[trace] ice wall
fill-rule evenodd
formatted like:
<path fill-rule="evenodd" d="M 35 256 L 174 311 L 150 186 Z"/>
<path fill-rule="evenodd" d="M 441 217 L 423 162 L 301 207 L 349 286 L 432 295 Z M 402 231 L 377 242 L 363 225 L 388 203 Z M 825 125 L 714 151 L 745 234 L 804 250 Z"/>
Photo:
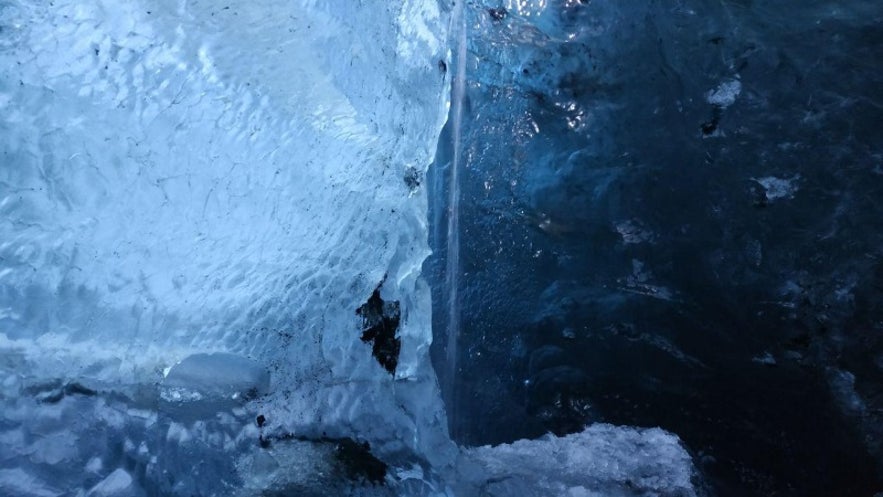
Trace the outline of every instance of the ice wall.
<path fill-rule="evenodd" d="M 661 432 L 598 425 L 566 438 L 551 437 L 501 446 L 458 449 L 448 437 L 446 417 L 428 355 L 432 337 L 429 289 L 419 274 L 428 252 L 425 179 L 448 108 L 450 3 L 433 0 L 393 2 L 314 1 L 130 2 L 90 1 L 0 2 L 0 412 L 0 495 L 43 496 L 263 495 L 460 496 L 500 495 L 522 482 L 527 495 L 693 495 L 691 460 L 675 436 Z"/>
<path fill-rule="evenodd" d="M 3 426 L 14 434 L 29 415 L 21 399 L 34 384 L 85 385 L 85 390 L 130 392 L 162 382 L 171 367 L 192 354 L 229 353 L 263 366 L 270 374 L 270 393 L 256 406 L 266 418 L 265 433 L 358 437 L 371 442 L 380 454 L 425 452 L 445 431 L 426 429 L 444 419 L 426 356 L 430 333 L 427 291 L 417 272 L 427 252 L 425 222 L 426 198 L 420 185 L 445 116 L 446 80 L 438 62 L 445 58 L 446 15 L 436 0 L 387 3 L 335 1 L 249 2 L 143 1 L 61 1 L 51 2 L 10 1 L 0 4 L 0 337 L 6 401 L 19 406 L 2 410 Z M 401 302 L 400 355 L 394 378 L 373 359 L 371 347 L 360 340 L 361 322 L 355 311 L 383 280 L 382 298 Z M 7 437 L 0 441 L 6 467 L 16 467 L 38 449 Z M 89 460 L 84 446 L 65 453 L 63 461 Z M 210 378 L 225 367 L 221 362 L 200 373 Z M 99 465 L 93 480 L 115 469 Z M 31 457 L 29 465 L 51 464 Z"/>

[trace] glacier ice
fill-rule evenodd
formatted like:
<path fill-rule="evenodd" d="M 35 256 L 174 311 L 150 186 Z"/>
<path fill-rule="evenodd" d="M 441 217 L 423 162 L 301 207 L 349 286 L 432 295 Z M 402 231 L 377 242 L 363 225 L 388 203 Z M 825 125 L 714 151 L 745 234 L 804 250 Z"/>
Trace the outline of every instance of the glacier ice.
<path fill-rule="evenodd" d="M 519 441 L 494 447 L 486 446 L 467 449 L 464 458 L 484 469 L 481 477 L 485 495 L 537 497 L 554 495 L 573 497 L 649 495 L 695 496 L 692 468 L 689 455 L 682 449 L 678 438 L 660 429 L 631 429 L 602 424 L 595 424 L 582 431 L 565 437 L 547 436 L 541 439 Z"/>
<path fill-rule="evenodd" d="M 232 354 L 221 353 L 197 354 L 189 356 L 171 368 L 163 380 L 163 391 L 185 391 L 196 397 L 209 396 L 227 398 L 254 397 L 268 393 L 269 387 L 269 374 L 260 364 Z"/>
<path fill-rule="evenodd" d="M 104 2 L 21 3 L 4 6 L 4 51 L 3 286 L 5 339 L 39 354 L 51 350 L 54 358 L 36 365 L 41 374 L 80 370 L 99 380 L 141 381 L 195 353 L 227 352 L 260 359 L 266 366 L 292 365 L 274 372 L 275 384 L 332 384 L 334 378 L 363 378 L 368 385 L 381 379 L 356 336 L 354 311 L 386 273 L 390 276 L 384 290 L 417 310 L 421 300 L 415 270 L 420 254 L 422 197 L 409 197 L 402 178 L 406 167 L 426 167 L 442 116 L 442 80 L 434 66 L 441 54 L 440 15 L 433 3 L 410 2 L 391 10 L 365 7 L 342 9 L 332 3 L 293 3 L 282 10 L 273 2 L 214 5 L 167 2 L 159 5 Z M 405 379 L 423 376 L 419 359 L 429 331 L 407 316 L 400 332 L 406 339 L 398 374 Z"/>
<path fill-rule="evenodd" d="M 780 2 L 664 0 L 658 2 L 478 0 L 470 3 L 466 95 L 462 130 L 444 127 L 437 165 L 429 170 L 431 255 L 427 275 L 446 290 L 433 293 L 435 329 L 453 328 L 451 296 L 458 297 L 460 333 L 451 340 L 439 333 L 432 349 L 454 439 L 467 445 L 502 444 L 516 439 L 578 432 L 591 422 L 663 427 L 677 433 L 695 453 L 708 480 L 723 495 L 871 495 L 883 488 L 882 398 L 883 314 L 883 227 L 881 211 L 883 140 L 879 60 L 883 60 L 883 3 L 865 0 Z M 450 202 L 443 201 L 456 186 L 459 193 L 458 279 L 450 279 Z M 459 135 L 461 164 L 447 143 Z"/>
<path fill-rule="evenodd" d="M 448 111 L 450 5 L 434 0 L 408 0 L 393 3 L 320 0 L 201 2 L 197 1 L 9 0 L 0 3 L 0 358 L 0 493 L 26 496 L 225 495 L 497 495 L 509 465 L 516 481 L 544 477 L 530 488 L 535 495 L 552 495 L 567 486 L 569 493 L 689 495 L 690 458 L 674 437 L 659 432 L 597 426 L 571 437 L 461 450 L 448 438 L 446 416 L 428 355 L 431 339 L 430 292 L 420 270 L 427 253 L 427 196 L 420 186 Z M 400 308 L 398 359 L 391 376 L 361 339 L 359 310 L 375 292 Z M 384 485 L 353 483 L 343 448 L 364 442 L 388 470 Z M 653 458 L 637 477 L 659 479 L 631 490 L 625 474 Z M 571 461 L 559 475 L 541 459 L 553 456 Z"/>

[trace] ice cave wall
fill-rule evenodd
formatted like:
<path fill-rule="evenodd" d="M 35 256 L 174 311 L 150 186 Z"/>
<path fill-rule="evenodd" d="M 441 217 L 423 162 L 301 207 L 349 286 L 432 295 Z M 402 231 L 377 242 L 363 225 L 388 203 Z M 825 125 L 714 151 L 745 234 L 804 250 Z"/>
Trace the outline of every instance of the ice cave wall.
<path fill-rule="evenodd" d="M 448 110 L 450 2 L 257 1 L 216 3 L 195 1 L 117 2 L 106 0 L 35 2 L 0 2 L 0 412 L 0 494 L 37 496 L 252 495 L 509 495 L 514 487 L 526 495 L 694 495 L 691 459 L 676 437 L 663 431 L 597 425 L 568 438 L 551 437 L 495 447 L 456 448 L 447 435 L 446 416 L 428 355 L 432 337 L 429 287 L 419 274 L 428 252 L 425 178 Z M 401 343 L 393 368 L 366 339 L 388 319 Z"/>
<path fill-rule="evenodd" d="M 426 197 L 419 185 L 445 116 L 446 80 L 438 62 L 445 59 L 446 15 L 436 1 L 410 0 L 379 5 L 342 1 L 125 2 L 64 0 L 53 2 L 12 1 L 0 3 L 0 151 L 0 345 L 20 380 L 75 379 L 93 386 L 159 383 L 171 366 L 193 353 L 227 352 L 270 366 L 272 396 L 265 401 L 269 428 L 292 432 L 305 427 L 340 436 L 353 432 L 395 445 L 380 450 L 415 450 L 422 442 L 421 425 L 443 419 L 426 355 L 430 338 L 428 291 L 416 276 L 426 252 Z M 382 298 L 401 302 L 401 348 L 396 377 L 404 380 L 397 389 L 360 339 L 360 321 L 355 311 L 383 280 Z M 417 383 L 429 394 L 423 399 L 408 394 Z M 378 416 L 400 418 L 394 423 L 373 423 Z"/>

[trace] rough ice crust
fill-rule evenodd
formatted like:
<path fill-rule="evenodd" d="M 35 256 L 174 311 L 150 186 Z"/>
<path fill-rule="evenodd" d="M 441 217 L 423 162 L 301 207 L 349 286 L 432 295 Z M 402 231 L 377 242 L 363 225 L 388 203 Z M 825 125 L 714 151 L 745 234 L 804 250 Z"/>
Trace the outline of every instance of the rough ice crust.
<path fill-rule="evenodd" d="M 690 457 L 682 447 L 677 437 L 660 429 L 641 429 L 620 427 L 604 424 L 595 424 L 581 432 L 564 437 L 549 436 L 536 440 L 523 440 L 494 447 L 486 446 L 465 450 L 463 460 L 484 470 L 483 495 L 500 497 L 514 495 L 525 497 L 565 496 L 569 497 L 670 496 L 686 497 L 697 496 L 692 483 L 693 473 Z"/>
<path fill-rule="evenodd" d="M 448 21 L 435 0 L 392 2 L 311 1 L 155 2 L 68 1 L 0 3 L 0 304 L 0 494 L 29 495 L 307 495 L 496 495 L 509 483 L 545 474 L 525 488 L 535 495 L 590 495 L 597 490 L 630 496 L 630 476 L 671 475 L 654 489 L 680 489 L 690 458 L 663 432 L 594 427 L 581 434 L 464 451 L 456 468 L 434 379 L 426 354 L 430 336 L 428 291 L 418 272 L 426 252 L 426 198 L 419 184 L 440 130 L 448 81 L 439 69 Z M 380 366 L 360 338 L 356 311 L 386 274 L 382 298 L 402 303 L 401 350 L 395 378 Z M 349 488 L 335 463 L 335 447 L 318 437 L 364 439 L 391 468 L 387 487 Z M 547 467 L 553 456 L 568 460 L 561 472 Z M 248 404 L 268 387 L 270 394 Z"/>
<path fill-rule="evenodd" d="M 445 79 L 438 69 L 447 24 L 436 0 L 393 2 L 312 1 L 134 2 L 62 0 L 1 2 L 0 7 L 0 344 L 2 375 L 23 383 L 71 379 L 111 389 L 162 381 L 162 372 L 194 353 L 234 353 L 262 363 L 271 374 L 271 395 L 262 402 L 270 431 L 360 436 L 373 442 L 379 452 L 424 451 L 424 427 L 443 418 L 426 352 L 430 338 L 428 291 L 417 275 L 426 252 L 426 196 L 403 181 L 406 171 L 419 178 L 430 162 L 444 114 Z M 401 351 L 395 379 L 382 369 L 360 339 L 356 311 L 386 274 L 383 297 L 402 302 Z M 28 447 L 3 437 L 0 453 L 18 453 Z"/>

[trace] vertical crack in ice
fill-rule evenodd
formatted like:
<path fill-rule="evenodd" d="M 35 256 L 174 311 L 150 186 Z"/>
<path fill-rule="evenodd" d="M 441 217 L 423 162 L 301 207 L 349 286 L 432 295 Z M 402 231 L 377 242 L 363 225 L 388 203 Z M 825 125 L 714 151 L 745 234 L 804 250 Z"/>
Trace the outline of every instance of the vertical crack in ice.
<path fill-rule="evenodd" d="M 446 364 L 448 369 L 446 376 L 450 401 L 446 407 L 448 416 L 452 422 L 451 435 L 455 438 L 457 396 L 453 386 L 457 372 L 458 338 L 460 327 L 460 309 L 458 285 L 459 265 L 459 207 L 460 193 L 458 177 L 462 159 L 460 142 L 463 100 L 465 95 L 466 39 L 466 22 L 463 2 L 457 2 L 452 19 L 457 53 L 454 62 L 456 70 L 452 83 L 451 114 L 453 145 L 453 154 L 450 168 L 449 209 L 447 232 L 446 282 L 449 290 L 449 310 L 447 336 Z"/>

